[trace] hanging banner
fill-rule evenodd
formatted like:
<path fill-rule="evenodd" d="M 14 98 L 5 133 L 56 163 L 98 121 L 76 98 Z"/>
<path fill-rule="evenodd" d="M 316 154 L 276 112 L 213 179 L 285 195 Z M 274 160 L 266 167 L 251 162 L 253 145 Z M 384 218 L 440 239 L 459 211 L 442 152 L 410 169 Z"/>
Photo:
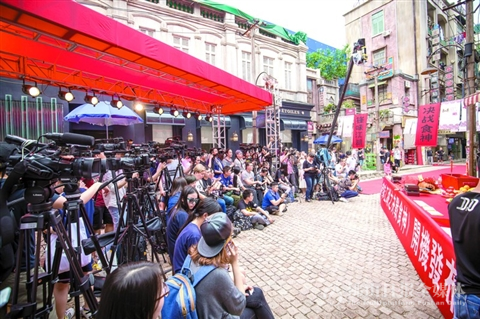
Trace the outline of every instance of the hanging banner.
<path fill-rule="evenodd" d="M 343 116 L 343 127 L 342 136 L 346 138 L 348 137 L 352 137 L 353 127 L 354 116 L 353 115 Z M 338 131 L 337 134 L 338 136 Z"/>
<path fill-rule="evenodd" d="M 439 122 L 439 130 L 444 130 L 453 132 L 457 132 L 459 128 L 459 120 L 462 106 L 461 105 L 461 100 L 454 100 L 456 101 L 442 102 L 441 105 L 440 115 Z"/>
<path fill-rule="evenodd" d="M 415 145 L 418 146 L 437 146 L 437 140 L 438 130 L 440 107 L 440 103 L 435 103 L 437 104 L 432 104 L 419 106 L 418 113 L 418 120 L 417 125 Z"/>
<path fill-rule="evenodd" d="M 365 148 L 366 141 L 367 121 L 368 114 L 355 114 L 354 116 L 353 133 L 352 144 L 352 148 L 356 149 L 354 148 L 360 149 Z"/>

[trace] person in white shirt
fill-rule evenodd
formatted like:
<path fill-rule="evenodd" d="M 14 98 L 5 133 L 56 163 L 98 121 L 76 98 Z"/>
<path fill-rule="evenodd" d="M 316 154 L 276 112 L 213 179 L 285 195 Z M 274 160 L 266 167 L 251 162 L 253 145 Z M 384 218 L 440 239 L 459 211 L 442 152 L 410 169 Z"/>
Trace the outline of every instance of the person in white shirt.
<path fill-rule="evenodd" d="M 341 179 L 346 177 L 346 173 L 347 171 L 345 159 L 341 159 L 337 165 L 335 166 L 336 176 L 337 178 Z"/>
<path fill-rule="evenodd" d="M 349 171 L 356 171 L 356 166 L 357 162 L 355 158 L 352 156 L 352 152 L 351 151 L 347 151 L 346 154 L 347 155 L 346 162 L 346 170 Z"/>
<path fill-rule="evenodd" d="M 399 168 L 400 168 L 400 164 L 402 159 L 402 152 L 399 147 L 400 146 L 395 146 L 393 153 L 394 161 L 396 167 Z"/>

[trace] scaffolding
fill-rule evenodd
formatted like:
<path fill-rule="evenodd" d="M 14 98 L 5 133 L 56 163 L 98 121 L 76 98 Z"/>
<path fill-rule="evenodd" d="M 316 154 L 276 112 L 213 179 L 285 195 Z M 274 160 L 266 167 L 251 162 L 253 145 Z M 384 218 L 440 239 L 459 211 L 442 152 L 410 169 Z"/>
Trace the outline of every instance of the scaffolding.
<path fill-rule="evenodd" d="M 273 104 L 266 107 L 265 112 L 266 143 L 266 145 L 270 146 L 269 151 L 272 155 L 272 167 L 279 169 L 278 168 L 280 163 L 279 158 L 282 146 L 280 142 L 280 110 L 282 99 L 279 90 L 275 86 L 271 86 L 269 90 L 273 97 Z"/>
<path fill-rule="evenodd" d="M 221 114 L 221 106 L 214 106 L 212 109 L 212 117 L 213 119 L 212 124 L 213 144 L 213 148 L 222 149 L 227 149 L 226 138 L 227 134 L 226 125 L 226 117 Z"/>

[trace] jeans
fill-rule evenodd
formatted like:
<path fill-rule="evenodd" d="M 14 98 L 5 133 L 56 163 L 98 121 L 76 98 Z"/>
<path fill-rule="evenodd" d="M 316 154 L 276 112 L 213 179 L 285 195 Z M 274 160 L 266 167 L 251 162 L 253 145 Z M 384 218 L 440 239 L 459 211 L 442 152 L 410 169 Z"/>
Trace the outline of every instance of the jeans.
<path fill-rule="evenodd" d="M 312 195 L 313 187 L 313 178 L 311 176 L 307 175 L 305 175 L 304 178 L 307 186 L 306 193 L 306 200 L 307 200 L 311 199 Z"/>
<path fill-rule="evenodd" d="M 466 294 L 454 293 L 454 319 L 480 319 L 480 297 L 472 294 Z"/>
<path fill-rule="evenodd" d="M 266 300 L 262 290 L 258 287 L 254 287 L 251 295 L 246 296 L 246 307 L 244 311 L 239 318 L 243 319 L 258 318 L 265 319 L 273 319 L 274 316 Z"/>
<path fill-rule="evenodd" d="M 226 203 L 224 199 L 220 198 L 218 198 L 217 201 L 220 206 L 221 207 L 223 212 L 226 213 Z"/>
<path fill-rule="evenodd" d="M 341 194 L 341 197 L 347 198 L 351 198 L 359 195 L 358 194 L 358 193 L 354 191 L 350 190 L 347 190 Z"/>
<path fill-rule="evenodd" d="M 233 205 L 234 201 L 234 199 L 233 198 L 229 196 L 224 194 L 223 197 L 224 200 L 226 205 L 228 206 L 229 205 Z"/>
<path fill-rule="evenodd" d="M 111 216 L 113 221 L 114 229 L 116 231 L 118 227 L 120 218 L 119 210 L 118 207 L 108 207 L 108 210 Z"/>

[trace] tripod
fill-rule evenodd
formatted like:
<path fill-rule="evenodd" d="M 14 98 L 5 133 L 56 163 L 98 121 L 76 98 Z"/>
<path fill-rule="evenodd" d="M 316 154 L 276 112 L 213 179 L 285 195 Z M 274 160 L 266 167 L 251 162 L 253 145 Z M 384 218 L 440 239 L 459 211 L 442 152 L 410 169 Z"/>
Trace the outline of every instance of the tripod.
<path fill-rule="evenodd" d="M 320 172 L 318 176 L 318 181 L 315 187 L 319 186 L 321 189 L 328 197 L 331 201 L 333 205 L 338 198 L 338 196 L 333 186 L 331 185 L 329 175 L 329 170 L 330 168 L 324 165 L 321 166 Z"/>
<path fill-rule="evenodd" d="M 85 300 L 94 315 L 99 307 L 93 292 L 90 288 L 90 280 L 88 275 L 84 275 L 82 269 L 79 258 L 79 248 L 73 246 L 71 240 L 71 225 L 76 222 L 79 226 L 78 210 L 66 210 L 67 220 L 67 227 L 64 226 L 62 217 L 56 210 L 52 209 L 51 197 L 53 193 L 48 182 L 43 183 L 32 180 L 26 190 L 25 196 L 28 202 L 28 213 L 20 218 L 19 249 L 17 253 L 16 262 L 18 268 L 22 263 L 22 247 L 25 247 L 27 299 L 26 303 L 19 303 L 20 268 L 15 273 L 15 282 L 12 294 L 12 305 L 9 318 L 47 318 L 53 308 L 52 303 L 53 287 L 57 280 L 63 250 L 69 263 L 74 285 L 79 292 L 76 297 L 77 302 L 79 293 L 83 294 Z M 57 237 L 55 252 L 52 260 L 51 254 L 47 254 L 46 260 L 47 272 L 39 273 L 41 242 L 43 230 L 47 231 L 45 241 L 49 244 L 51 239 L 50 227 L 54 227 Z M 66 200 L 65 207 L 71 206 L 76 208 L 81 196 L 72 190 L 71 197 Z M 35 257 L 32 268 L 30 257 L 32 251 L 29 240 L 36 233 Z M 37 310 L 37 291 L 40 285 L 43 294 L 42 298 L 43 306 Z M 49 198 L 35 201 L 40 193 L 50 194 Z M 77 243 L 79 243 L 79 227 L 77 227 Z M 79 305 L 76 301 L 76 307 L 79 314 Z M 88 222 L 86 214 L 82 217 Z M 86 211 L 79 209 L 83 213 Z M 67 231 L 68 227 L 70 235 Z"/>
<path fill-rule="evenodd" d="M 152 230 L 155 231 L 154 227 L 148 227 L 153 224 L 150 220 L 147 224 L 147 219 L 141 209 L 136 195 L 133 191 L 132 171 L 124 172 L 128 184 L 128 188 L 121 207 L 119 224 L 115 232 L 114 240 L 111 248 L 112 252 L 109 262 L 109 267 L 112 268 L 118 246 L 120 245 L 118 260 L 120 264 L 146 259 L 146 240 L 152 248 L 152 261 L 155 260 L 161 267 L 159 258 L 155 248 L 157 244 L 156 239 L 152 234 Z M 162 271 L 165 280 L 165 275 L 162 267 Z"/>

